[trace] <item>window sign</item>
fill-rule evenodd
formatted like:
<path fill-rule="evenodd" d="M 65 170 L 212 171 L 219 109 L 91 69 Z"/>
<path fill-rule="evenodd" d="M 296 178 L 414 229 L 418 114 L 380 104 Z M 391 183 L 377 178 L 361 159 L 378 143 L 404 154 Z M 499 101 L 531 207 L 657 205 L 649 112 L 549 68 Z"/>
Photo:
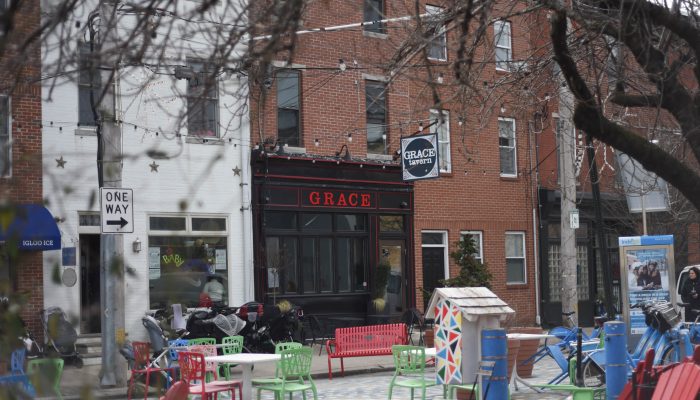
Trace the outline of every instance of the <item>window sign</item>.
<path fill-rule="evenodd" d="M 215 269 L 218 270 L 226 270 L 226 250 L 224 249 L 217 249 L 215 252 Z"/>
<path fill-rule="evenodd" d="M 401 151 L 402 161 L 403 181 L 409 181 L 439 177 L 438 139 L 436 134 L 423 135 L 401 138 Z"/>

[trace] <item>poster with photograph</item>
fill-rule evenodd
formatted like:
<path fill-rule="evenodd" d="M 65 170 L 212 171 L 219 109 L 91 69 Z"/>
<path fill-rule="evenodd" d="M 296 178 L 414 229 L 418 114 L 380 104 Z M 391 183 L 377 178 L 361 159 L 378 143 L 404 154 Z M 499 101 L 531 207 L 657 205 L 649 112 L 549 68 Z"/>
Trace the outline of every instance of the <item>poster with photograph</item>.
<path fill-rule="evenodd" d="M 662 236 L 620 237 L 621 268 L 623 269 L 621 276 L 626 280 L 627 295 L 622 297 L 626 300 L 624 304 L 629 321 L 630 333 L 634 335 L 643 334 L 646 329 L 645 319 L 641 309 L 630 307 L 635 304 L 650 301 L 672 301 L 671 292 L 673 285 L 673 236 L 666 235 Z"/>

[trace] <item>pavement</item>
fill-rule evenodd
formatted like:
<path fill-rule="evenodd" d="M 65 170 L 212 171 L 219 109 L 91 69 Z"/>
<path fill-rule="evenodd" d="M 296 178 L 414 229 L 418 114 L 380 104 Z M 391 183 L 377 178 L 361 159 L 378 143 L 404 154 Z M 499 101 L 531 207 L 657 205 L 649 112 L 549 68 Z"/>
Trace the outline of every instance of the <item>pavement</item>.
<path fill-rule="evenodd" d="M 351 358 L 345 359 L 345 377 L 340 376 L 340 362 L 336 359 L 332 360 L 334 376 L 332 380 L 328 379 L 327 357 L 324 348 L 319 356 L 320 347 L 316 344 L 312 364 L 312 376 L 317 387 L 318 398 L 322 400 L 339 400 L 344 399 L 363 400 L 384 399 L 388 397 L 388 388 L 393 372 L 393 360 L 391 356 L 382 356 Z M 79 369 L 68 365 L 64 370 L 61 386 L 61 391 L 65 400 L 79 399 L 83 400 L 98 399 L 127 399 L 126 387 L 114 388 L 99 388 L 99 365 L 95 366 L 85 366 Z M 535 364 L 532 377 L 523 380 L 530 384 L 547 382 L 559 373 L 560 368 L 548 357 Z M 564 392 L 548 392 L 540 393 L 519 384 L 517 392 L 511 384 L 511 400 L 561 400 L 565 398 Z M 275 363 L 258 364 L 254 370 L 254 377 L 274 376 Z M 442 386 L 435 386 L 428 389 L 427 399 L 443 399 Z M 395 388 L 392 399 L 409 399 L 410 395 L 408 389 Z M 240 377 L 240 370 L 235 367 L 232 371 L 232 380 Z M 272 400 L 273 396 L 268 393 L 263 393 L 262 399 Z M 156 392 L 152 391 L 148 399 L 158 399 Z M 427 368 L 428 372 L 433 368 Z"/>

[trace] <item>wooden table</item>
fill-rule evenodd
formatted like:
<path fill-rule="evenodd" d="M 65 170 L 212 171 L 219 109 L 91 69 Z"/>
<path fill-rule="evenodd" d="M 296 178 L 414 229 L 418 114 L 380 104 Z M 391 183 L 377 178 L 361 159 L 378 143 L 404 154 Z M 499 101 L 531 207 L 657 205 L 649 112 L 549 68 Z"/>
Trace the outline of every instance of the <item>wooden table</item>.
<path fill-rule="evenodd" d="M 254 364 L 270 362 L 276 362 L 282 359 L 280 354 L 256 353 L 239 353 L 235 354 L 214 356 L 209 356 L 205 357 L 205 361 L 217 363 L 232 363 L 242 365 L 242 400 L 252 400 L 252 372 Z"/>

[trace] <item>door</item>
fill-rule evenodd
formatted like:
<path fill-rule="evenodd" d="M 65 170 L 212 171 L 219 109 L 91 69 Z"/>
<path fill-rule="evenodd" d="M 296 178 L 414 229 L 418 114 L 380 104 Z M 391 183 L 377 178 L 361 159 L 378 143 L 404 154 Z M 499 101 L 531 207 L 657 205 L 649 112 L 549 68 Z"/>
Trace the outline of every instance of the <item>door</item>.
<path fill-rule="evenodd" d="M 405 275 L 405 245 L 403 240 L 380 240 L 380 250 L 376 281 L 380 290 L 384 287 L 385 312 L 391 317 L 400 317 L 406 307 L 406 300 L 405 292 L 406 288 Z"/>
<path fill-rule="evenodd" d="M 426 309 L 432 293 L 436 287 L 441 287 L 439 281 L 445 279 L 445 252 L 444 248 L 438 247 L 422 247 L 423 279 L 423 299 L 424 309 Z"/>
<path fill-rule="evenodd" d="M 80 329 L 81 333 L 101 333 L 100 279 L 100 235 L 79 235 L 80 253 L 80 302 L 81 306 L 80 315 Z"/>

